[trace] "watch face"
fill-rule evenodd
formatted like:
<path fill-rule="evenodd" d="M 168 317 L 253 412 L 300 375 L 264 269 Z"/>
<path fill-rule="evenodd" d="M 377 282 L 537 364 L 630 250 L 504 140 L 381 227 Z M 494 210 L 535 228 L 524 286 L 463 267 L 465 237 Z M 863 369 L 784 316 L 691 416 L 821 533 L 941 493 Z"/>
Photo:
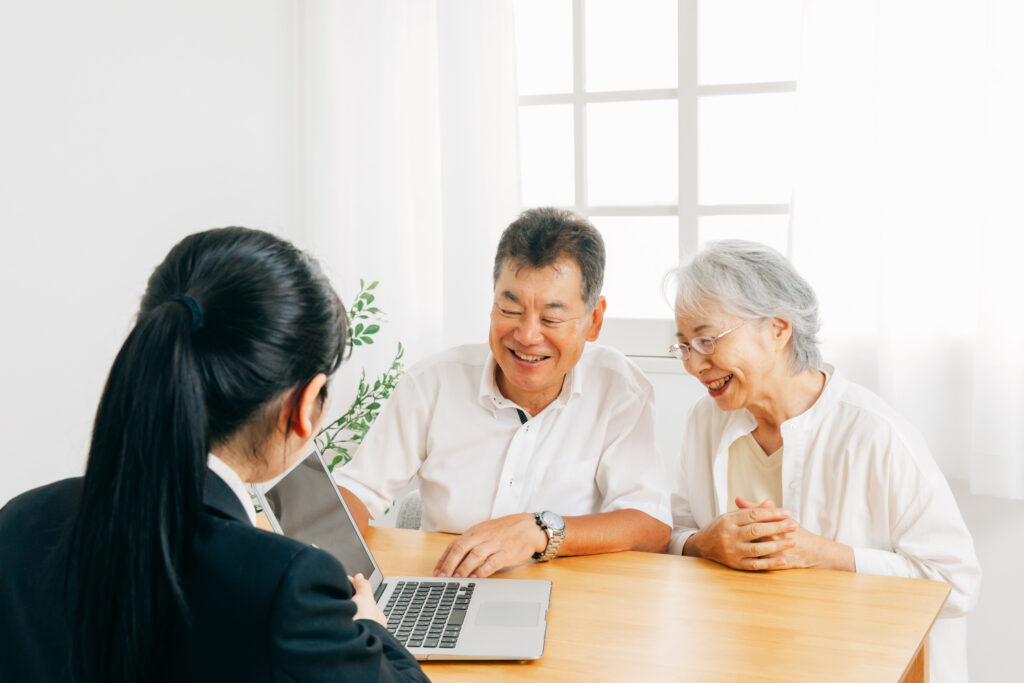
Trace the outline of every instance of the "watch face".
<path fill-rule="evenodd" d="M 541 514 L 541 519 L 545 525 L 554 530 L 558 530 L 560 531 L 565 529 L 565 524 L 563 519 L 556 513 L 549 511 L 543 511 Z"/>

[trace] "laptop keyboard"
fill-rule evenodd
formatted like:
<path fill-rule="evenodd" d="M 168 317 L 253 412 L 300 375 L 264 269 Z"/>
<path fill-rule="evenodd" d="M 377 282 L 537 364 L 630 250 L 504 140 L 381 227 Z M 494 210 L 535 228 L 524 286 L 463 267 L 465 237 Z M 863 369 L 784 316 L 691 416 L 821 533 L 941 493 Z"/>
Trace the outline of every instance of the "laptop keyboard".
<path fill-rule="evenodd" d="M 476 583 L 414 581 L 399 581 L 383 610 L 388 622 L 387 629 L 406 647 L 435 647 L 451 649 L 456 646 Z"/>

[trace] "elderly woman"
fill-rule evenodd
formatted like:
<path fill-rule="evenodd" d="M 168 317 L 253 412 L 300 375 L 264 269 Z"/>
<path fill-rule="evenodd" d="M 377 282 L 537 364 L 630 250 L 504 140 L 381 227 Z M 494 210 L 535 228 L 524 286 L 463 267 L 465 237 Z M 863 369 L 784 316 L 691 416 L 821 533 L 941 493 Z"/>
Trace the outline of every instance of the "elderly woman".
<path fill-rule="evenodd" d="M 819 329 L 818 304 L 812 288 L 780 253 L 756 243 L 735 240 L 715 243 L 678 270 L 676 300 L 677 342 L 670 349 L 707 389 L 708 396 L 699 400 L 689 413 L 673 504 L 674 528 L 669 552 L 707 558 L 736 569 L 759 570 L 810 567 L 946 581 L 953 589 L 932 632 L 931 669 L 935 681 L 966 681 L 964 615 L 975 603 L 981 574 L 971 538 L 951 492 L 920 434 L 872 392 L 851 382 L 821 359 L 816 336 Z"/>

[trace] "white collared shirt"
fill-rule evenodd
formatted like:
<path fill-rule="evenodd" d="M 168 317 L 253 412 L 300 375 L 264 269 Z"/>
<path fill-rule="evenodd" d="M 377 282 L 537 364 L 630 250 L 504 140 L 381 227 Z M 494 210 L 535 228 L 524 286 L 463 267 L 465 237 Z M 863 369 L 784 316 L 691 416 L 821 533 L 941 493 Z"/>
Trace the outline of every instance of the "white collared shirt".
<path fill-rule="evenodd" d="M 616 350 L 588 343 L 579 362 L 566 377 L 560 395 L 538 415 L 521 422 L 521 407 L 501 395 L 495 380 L 495 362 L 486 344 L 459 346 L 419 363 L 404 376 L 350 464 L 335 470 L 335 480 L 361 498 L 374 518 L 382 515 L 402 487 L 418 474 L 423 505 L 422 529 L 461 533 L 479 522 L 515 513 L 551 510 L 567 516 L 636 509 L 671 525 L 666 479 L 654 439 L 652 387 L 639 369 Z"/>
<path fill-rule="evenodd" d="M 234 470 L 216 455 L 211 452 L 208 456 L 208 468 L 226 483 L 238 499 L 252 524 L 256 525 L 256 516 L 252 501 L 243 481 Z"/>
<path fill-rule="evenodd" d="M 970 535 L 947 483 L 920 433 L 875 395 L 827 368 L 831 377 L 817 401 L 808 411 L 783 423 L 782 500 L 775 503 L 790 510 L 793 518 L 811 532 L 853 547 L 857 572 L 939 580 L 951 585 L 951 593 L 932 631 L 931 649 L 932 675 L 935 681 L 966 681 L 966 648 L 963 615 L 976 604 L 981 571 Z M 688 537 L 728 509 L 728 454 L 731 443 L 756 428 L 755 418 L 746 410 L 721 411 L 709 396 L 699 400 L 688 415 L 672 504 L 674 524 L 669 553 L 680 554 Z"/>

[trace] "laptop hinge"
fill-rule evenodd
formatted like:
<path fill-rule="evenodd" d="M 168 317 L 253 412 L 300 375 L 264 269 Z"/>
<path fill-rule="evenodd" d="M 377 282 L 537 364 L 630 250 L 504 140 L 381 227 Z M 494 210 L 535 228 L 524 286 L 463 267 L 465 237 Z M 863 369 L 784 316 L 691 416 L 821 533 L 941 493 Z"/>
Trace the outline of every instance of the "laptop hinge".
<path fill-rule="evenodd" d="M 382 581 L 378 586 L 374 593 L 375 601 L 379 600 L 386 588 L 386 582 Z"/>

